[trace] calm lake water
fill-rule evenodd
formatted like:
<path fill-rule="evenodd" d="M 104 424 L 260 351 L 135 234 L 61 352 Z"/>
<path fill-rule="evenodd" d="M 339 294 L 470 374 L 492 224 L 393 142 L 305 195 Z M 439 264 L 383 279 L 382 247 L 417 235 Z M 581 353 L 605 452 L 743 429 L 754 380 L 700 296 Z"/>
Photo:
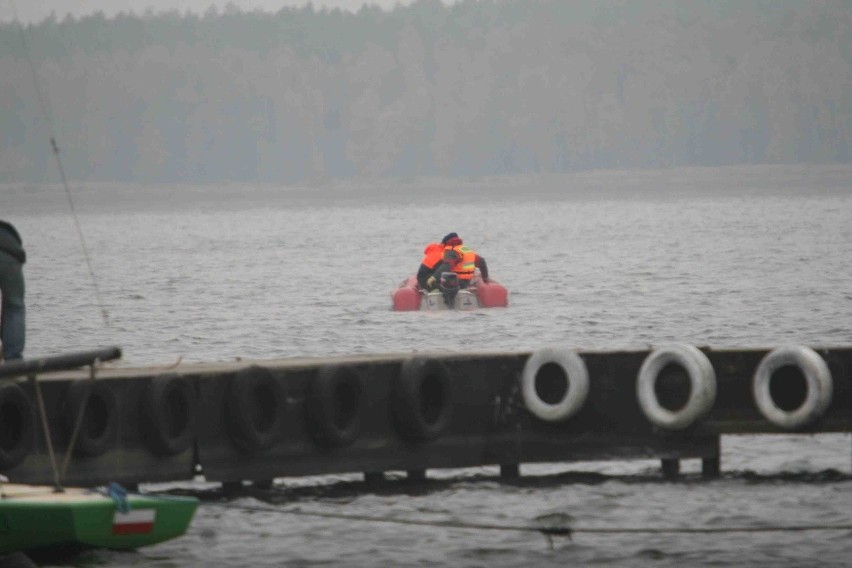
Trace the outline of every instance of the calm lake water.
<path fill-rule="evenodd" d="M 113 345 L 124 348 L 124 365 L 414 351 L 529 350 L 551 345 L 592 349 L 633 348 L 676 341 L 716 347 L 770 347 L 783 343 L 846 347 L 852 340 L 852 167 L 773 167 L 589 173 L 560 177 L 327 184 L 311 187 L 70 185 L 88 261 L 62 186 L 0 185 L 0 216 L 16 224 L 27 246 L 28 357 Z M 724 437 L 721 480 L 700 481 L 700 463 L 683 462 L 683 480 L 663 481 L 656 461 L 523 466 L 521 481 L 501 484 L 494 469 L 429 472 L 430 482 L 413 488 L 400 483 L 381 491 L 366 491 L 358 475 L 278 480 L 273 493 L 205 502 L 185 538 L 133 553 L 89 552 L 68 562 L 76 566 L 364 566 L 387 565 L 509 566 L 605 565 L 610 566 L 848 566 L 852 551 L 851 531 L 685 533 L 583 533 L 582 528 L 656 527 L 661 528 L 852 524 L 852 442 L 849 435 Z M 454 230 L 487 260 L 493 277 L 510 289 L 510 308 L 466 313 L 394 313 L 389 292 L 417 268 L 424 245 Z M 529 526 L 544 516 L 571 515 L 574 539 L 555 537 L 552 543 L 536 532 L 472 528 L 481 524 Z M 298 515 L 296 511 L 435 523 L 431 527 Z M 201 481 L 181 486 L 203 492 L 209 487 Z"/>

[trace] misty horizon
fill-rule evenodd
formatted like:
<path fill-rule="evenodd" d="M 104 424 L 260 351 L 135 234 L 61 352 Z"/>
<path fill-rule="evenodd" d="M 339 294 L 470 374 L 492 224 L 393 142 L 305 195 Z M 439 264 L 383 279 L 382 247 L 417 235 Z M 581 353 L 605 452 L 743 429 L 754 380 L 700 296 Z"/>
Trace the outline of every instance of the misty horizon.
<path fill-rule="evenodd" d="M 180 183 L 238 182 L 291 183 L 332 179 L 442 177 L 551 174 L 601 169 L 852 162 L 852 106 L 847 94 L 852 88 L 851 16 L 841 0 L 813 6 L 791 1 L 633 3 L 491 2 L 421 0 L 386 11 L 376 7 L 352 13 L 311 8 L 284 8 L 273 14 L 232 9 L 208 14 L 169 14 L 51 20 L 27 28 L 25 47 L 17 24 L 0 24 L 0 82 L 2 86 L 0 176 L 2 182 L 53 180 L 56 176 L 48 141 L 57 137 L 69 178 L 89 182 Z M 44 113 L 35 90 L 30 60 L 48 112 Z"/>

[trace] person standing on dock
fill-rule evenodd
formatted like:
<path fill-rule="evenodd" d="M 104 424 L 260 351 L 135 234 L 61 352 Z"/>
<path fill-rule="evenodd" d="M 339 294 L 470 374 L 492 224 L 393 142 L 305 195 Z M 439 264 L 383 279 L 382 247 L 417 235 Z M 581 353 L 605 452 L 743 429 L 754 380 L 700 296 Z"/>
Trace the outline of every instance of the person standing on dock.
<path fill-rule="evenodd" d="M 19 233 L 11 223 L 0 220 L 0 293 L 2 293 L 2 312 L 0 312 L 0 341 L 2 341 L 3 359 L 8 360 L 22 359 L 25 343 L 26 322 L 24 297 L 25 293 L 25 286 L 23 272 L 23 265 L 26 261 L 26 255 Z"/>

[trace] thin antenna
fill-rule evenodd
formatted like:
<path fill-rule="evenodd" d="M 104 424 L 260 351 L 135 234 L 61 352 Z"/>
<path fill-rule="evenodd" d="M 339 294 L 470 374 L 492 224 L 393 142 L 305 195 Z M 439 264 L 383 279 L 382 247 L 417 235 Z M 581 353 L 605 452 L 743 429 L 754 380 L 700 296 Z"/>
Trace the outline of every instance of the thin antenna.
<path fill-rule="evenodd" d="M 109 327 L 109 318 L 103 302 L 91 262 L 86 242 L 78 219 L 60 155 L 59 147 L 56 141 L 54 125 L 41 91 L 35 66 L 31 57 L 23 24 L 19 18 L 14 0 L 10 0 L 12 5 L 13 13 L 15 20 L 19 25 L 24 52 L 31 70 L 34 84 L 35 93 L 50 133 L 50 144 L 57 163 L 60 175 L 75 224 L 99 308 L 105 325 Z"/>
<path fill-rule="evenodd" d="M 84 236 L 75 209 L 71 193 L 66 178 L 60 155 L 59 149 L 54 136 L 51 136 L 50 141 L 58 166 L 60 174 L 75 224 L 95 293 L 97 302 L 106 327 L 109 327 L 109 320 L 108 315 L 103 303 L 95 275 L 93 269 Z"/>

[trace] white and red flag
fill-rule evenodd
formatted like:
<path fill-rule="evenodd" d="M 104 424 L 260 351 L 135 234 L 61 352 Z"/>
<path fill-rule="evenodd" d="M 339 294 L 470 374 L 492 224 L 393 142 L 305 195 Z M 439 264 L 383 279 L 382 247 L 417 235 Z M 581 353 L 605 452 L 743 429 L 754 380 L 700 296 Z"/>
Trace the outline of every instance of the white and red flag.
<path fill-rule="evenodd" d="M 137 509 L 124 512 L 116 510 L 114 514 L 112 529 L 113 534 L 120 535 L 145 534 L 150 533 L 153 529 L 156 513 L 155 509 Z"/>

